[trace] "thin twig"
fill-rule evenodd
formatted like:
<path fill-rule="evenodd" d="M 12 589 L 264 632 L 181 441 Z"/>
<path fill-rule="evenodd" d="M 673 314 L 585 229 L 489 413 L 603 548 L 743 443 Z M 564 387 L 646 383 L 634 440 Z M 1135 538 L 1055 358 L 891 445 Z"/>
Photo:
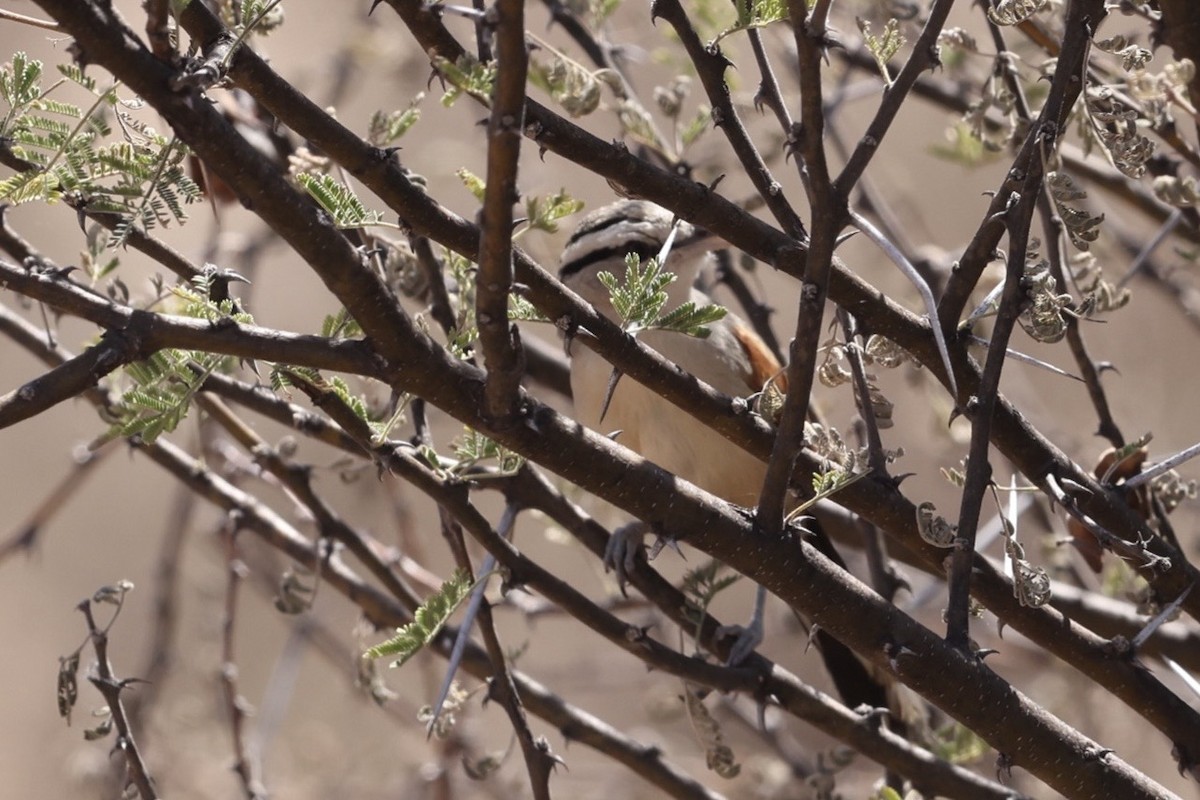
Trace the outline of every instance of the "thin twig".
<path fill-rule="evenodd" d="M 1097 433 L 1105 438 L 1115 447 L 1120 447 L 1126 442 L 1112 413 L 1101 379 L 1101 372 L 1091 357 L 1083 338 L 1080 319 L 1072 314 L 1065 314 L 1067 340 L 1081 377 L 1086 386 L 1099 421 Z M 1052 274 L 1060 287 L 1066 287 L 1067 274 L 1061 250 L 1062 232 L 1061 222 L 1054 214 L 1048 194 L 1048 189 L 1044 189 L 1038 201 L 1038 208 L 1045 234 L 1046 252 Z"/>
<path fill-rule="evenodd" d="M 705 47 L 691 24 L 679 0 L 658 0 L 652 7 L 653 17 L 665 19 L 673 27 L 697 71 L 711 104 L 713 124 L 723 131 L 747 176 L 784 231 L 799 243 L 808 237 L 802 221 L 785 195 L 781 184 L 775 179 L 752 140 L 733 104 L 730 89 L 724 78 L 724 71 L 731 65 L 717 47 Z"/>
<path fill-rule="evenodd" d="M 1133 489 L 1152 481 L 1167 472 L 1177 467 L 1200 454 L 1200 444 L 1195 444 L 1157 463 L 1123 482 L 1124 489 Z"/>
<path fill-rule="evenodd" d="M 854 225 L 885 253 L 914 287 L 922 300 L 945 372 L 951 395 L 957 398 L 958 391 L 944 331 L 945 327 L 938 315 L 938 307 L 932 291 L 928 284 L 898 246 L 885 236 L 883 232 L 864 217 L 851 210 L 849 216 Z"/>
<path fill-rule="evenodd" d="M 137 679 L 118 679 L 114 674 L 108 655 L 108 634 L 112 621 L 103 628 L 97 626 L 92 609 L 92 600 L 84 599 L 77 607 L 84 615 L 90 638 L 96 657 L 95 672 L 89 675 L 89 680 L 103 695 L 118 735 L 118 740 L 115 749 L 123 753 L 131 784 L 135 786 L 142 800 L 156 800 L 158 796 L 153 779 L 141 754 L 126 716 L 121 692 Z M 119 603 L 113 620 L 121 607 Z"/>
<path fill-rule="evenodd" d="M 222 536 L 225 541 L 227 576 L 224 607 L 221 628 L 222 662 L 220 672 L 220 681 L 229 718 L 234 756 L 233 770 L 237 774 L 247 800 L 263 800 L 268 795 L 259 775 L 261 766 L 257 754 L 252 754 L 246 733 L 246 720 L 250 712 L 248 704 L 238 691 L 238 670 L 234 652 L 235 630 L 238 605 L 238 588 L 247 573 L 247 566 L 239 559 L 236 538 L 238 530 L 236 520 L 228 518 Z"/>
<path fill-rule="evenodd" d="M 851 190 L 865 171 L 871 159 L 876 153 L 895 118 L 919 76 L 927 69 L 938 65 L 937 40 L 955 0 L 936 0 L 931 8 L 922 32 L 913 46 L 912 54 L 892 83 L 885 88 L 884 96 L 874 118 L 867 128 L 854 152 L 834 183 L 833 189 L 842 197 L 848 197 Z"/>
<path fill-rule="evenodd" d="M 803 156 L 809 180 L 806 187 L 812 212 L 811 237 L 807 251 L 795 330 L 787 369 L 788 389 L 757 510 L 756 523 L 765 535 L 774 536 L 782 531 L 791 475 L 804 442 L 804 429 L 811 401 L 825 302 L 828 295 L 836 238 L 844 220 L 846 197 L 834 194 L 824 146 L 824 115 L 821 76 L 827 31 L 824 22 L 829 4 L 818 0 L 809 19 L 806 3 L 790 0 L 788 4 L 799 57 L 802 117 L 797 130 L 799 151 Z"/>
<path fill-rule="evenodd" d="M 62 30 L 61 26 L 56 22 L 48 20 L 43 20 L 7 10 L 0 9 L 0 20 L 14 22 L 48 30 L 58 32 Z"/>
<path fill-rule="evenodd" d="M 1115 284 L 1116 289 L 1121 290 L 1148 263 L 1152 254 L 1165 239 L 1172 234 L 1183 220 L 1183 211 L 1176 207 L 1155 233 L 1145 244 L 1135 257 L 1119 280 Z"/>

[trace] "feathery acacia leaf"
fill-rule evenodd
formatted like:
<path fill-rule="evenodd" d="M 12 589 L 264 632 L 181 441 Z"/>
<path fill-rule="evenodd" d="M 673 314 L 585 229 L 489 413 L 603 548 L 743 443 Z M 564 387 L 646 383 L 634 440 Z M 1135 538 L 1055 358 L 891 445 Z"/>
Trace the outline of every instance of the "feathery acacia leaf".
<path fill-rule="evenodd" d="M 393 637 L 384 642 L 367 649 L 362 657 L 371 660 L 387 657 L 399 656 L 390 666 L 400 667 L 418 653 L 436 637 L 454 612 L 469 595 L 474 585 L 466 571 L 456 570 L 454 574 L 444 582 L 438 591 L 426 599 L 416 611 L 412 622 L 398 629 Z"/>
<path fill-rule="evenodd" d="M 301 173 L 296 176 L 297 181 L 333 219 L 336 226 L 343 229 L 363 228 L 380 223 L 383 218 L 380 212 L 368 210 L 351 189 L 330 175 L 321 173 Z"/>
<path fill-rule="evenodd" d="M 603 270 L 598 276 L 600 282 L 608 289 L 614 309 L 621 319 L 626 330 L 633 335 L 645 330 L 668 330 L 702 338 L 708 337 L 709 331 L 706 326 L 723 318 L 727 313 L 726 309 L 714 304 L 698 307 L 690 300 L 664 315 L 662 311 L 669 297 L 664 288 L 677 279 L 677 275 L 660 267 L 657 258 L 651 258 L 643 264 L 637 253 L 629 253 L 626 257 L 626 271 L 623 283 L 611 273 Z"/>

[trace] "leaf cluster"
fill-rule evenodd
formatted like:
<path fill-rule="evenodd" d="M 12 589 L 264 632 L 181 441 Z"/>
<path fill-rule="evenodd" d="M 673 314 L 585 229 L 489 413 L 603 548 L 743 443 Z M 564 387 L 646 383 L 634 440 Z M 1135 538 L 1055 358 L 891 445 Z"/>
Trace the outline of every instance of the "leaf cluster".
<path fill-rule="evenodd" d="M 296 176 L 297 181 L 332 218 L 337 227 L 344 229 L 357 229 L 380 224 L 384 219 L 379 211 L 368 210 L 351 188 L 330 175 L 321 173 L 301 173 Z"/>
<path fill-rule="evenodd" d="M 54 202 L 67 197 L 93 211 L 118 214 L 124 218 L 111 243 L 114 247 L 123 243 L 133 229 L 148 231 L 158 226 L 183 222 L 187 216 L 184 206 L 200 199 L 200 189 L 183 168 L 188 149 L 175 139 L 165 137 L 129 112 L 140 104 L 119 102 L 115 85 L 103 91 L 74 64 L 57 67 L 64 78 L 42 89 L 43 64 L 18 52 L 0 71 L 0 96 L 9 107 L 0 125 L 0 141 L 31 166 L 0 182 L 0 201 L 16 204 L 32 202 Z M 65 83 L 75 84 L 93 96 L 93 105 L 86 110 L 74 104 L 51 99 L 49 95 Z M 113 132 L 106 118 L 111 111 L 122 132 L 118 141 L 106 141 Z"/>
<path fill-rule="evenodd" d="M 493 61 L 481 62 L 472 55 L 465 53 L 453 61 L 442 56 L 435 54 L 432 59 L 433 67 L 441 77 L 446 88 L 441 101 L 445 107 L 451 107 L 465 93 L 486 105 L 490 105 L 497 73 L 497 64 Z"/>
<path fill-rule="evenodd" d="M 663 315 L 663 310 L 669 298 L 665 288 L 677 279 L 675 273 L 662 269 L 657 258 L 651 258 L 643 265 L 638 254 L 630 252 L 626 257 L 626 270 L 624 281 L 619 281 L 610 271 L 599 272 L 599 280 L 609 291 L 614 310 L 622 320 L 624 329 L 634 336 L 645 330 L 661 330 L 674 331 L 705 339 L 710 332 L 707 326 L 724 318 L 728 312 L 723 307 L 713 304 L 698 306 L 690 300 Z"/>
<path fill-rule="evenodd" d="M 123 393 L 112 410 L 116 419 L 107 434 L 111 437 L 125 437 L 138 436 L 144 441 L 153 443 L 160 435 L 174 431 L 186 417 L 192 400 L 209 374 L 217 369 L 224 358 L 201 352 L 163 348 L 144 360 L 127 365 L 124 375 L 135 384 Z"/>
<path fill-rule="evenodd" d="M 788 20 L 788 10 L 786 0 L 735 0 L 736 19 L 733 23 L 718 34 L 713 41 L 713 45 L 734 33 L 764 27 L 772 23 Z"/>

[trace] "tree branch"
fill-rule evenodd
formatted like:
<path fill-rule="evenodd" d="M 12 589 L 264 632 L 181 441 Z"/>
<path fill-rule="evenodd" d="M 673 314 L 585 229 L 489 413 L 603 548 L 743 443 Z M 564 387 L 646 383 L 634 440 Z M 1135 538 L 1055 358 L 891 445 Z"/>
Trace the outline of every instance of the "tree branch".
<path fill-rule="evenodd" d="M 517 412 L 518 391 L 524 367 L 519 329 L 508 318 L 508 297 L 513 281 L 512 246 L 513 204 L 518 201 L 517 176 L 522 134 L 528 57 L 525 42 L 524 0 L 497 0 L 485 19 L 485 25 L 494 25 L 497 42 L 497 78 L 488 130 L 487 179 L 482 213 L 475 314 L 487 374 L 485 386 L 485 413 L 502 424 Z"/>

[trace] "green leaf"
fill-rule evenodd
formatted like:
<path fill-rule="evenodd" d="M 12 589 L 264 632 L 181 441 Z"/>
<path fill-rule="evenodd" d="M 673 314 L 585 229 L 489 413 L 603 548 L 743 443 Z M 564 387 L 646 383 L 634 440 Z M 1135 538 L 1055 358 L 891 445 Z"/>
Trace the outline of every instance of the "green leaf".
<path fill-rule="evenodd" d="M 724 564 L 714 559 L 686 572 L 681 583 L 681 590 L 689 602 L 689 606 L 684 610 L 688 617 L 695 625 L 698 633 L 707 615 L 707 610 L 717 595 L 740 580 L 741 576 L 735 573 L 723 576 L 719 574 L 726 568 Z"/>
<path fill-rule="evenodd" d="M 56 64 L 57 70 L 67 79 L 80 86 L 90 93 L 96 94 L 97 83 L 95 79 L 86 75 L 80 67 L 74 63 Z"/>
<path fill-rule="evenodd" d="M 116 422 L 110 427 L 109 435 L 125 437 L 139 435 L 147 442 L 152 442 L 163 434 L 175 430 L 187 415 L 192 398 L 207 376 L 223 361 L 223 357 L 211 354 L 172 349 L 159 351 L 146 360 L 128 365 L 124 373 L 135 381 L 135 386 L 124 392 L 114 407 Z"/>
<path fill-rule="evenodd" d="M 214 284 L 219 277 L 217 271 L 211 266 L 192 278 L 189 284 L 183 284 L 172 288 L 171 293 L 184 301 L 180 312 L 185 316 L 212 322 L 234 322 L 240 324 L 253 324 L 253 316 L 237 307 L 233 300 L 229 299 L 214 301 L 211 296 Z"/>
<path fill-rule="evenodd" d="M 545 316 L 529 301 L 523 297 L 515 294 L 509 294 L 509 301 L 508 318 L 513 321 L 548 322 L 551 321 Z"/>
<path fill-rule="evenodd" d="M 0 124 L 0 135 L 9 139 L 13 152 L 36 167 L 0 183 L 0 198 L 10 203 L 55 202 L 68 192 L 88 198 L 89 210 L 115 213 L 124 217 L 109 245 L 117 248 L 134 229 L 148 229 L 186 219 L 183 206 L 200 198 L 200 190 L 181 167 L 188 151 L 180 142 L 161 135 L 125 110 L 129 104 L 116 109 L 121 122 L 121 141 L 102 143 L 113 132 L 104 118 L 117 100 L 115 86 L 99 92 L 93 79 L 85 77 L 76 65 L 64 65 L 59 68 L 64 77 L 46 89 L 40 89 L 41 65 L 18 53 L 0 72 L 0 94 L 10 107 Z M 93 103 L 86 111 L 70 103 L 49 99 L 47 95 L 68 79 L 93 95 Z"/>
<path fill-rule="evenodd" d="M 433 67 L 450 86 L 443 96 L 442 100 L 443 106 L 450 107 L 464 93 L 469 94 L 489 106 L 496 76 L 496 62 L 481 63 L 473 56 L 465 53 L 452 62 L 441 55 L 434 55 L 432 61 Z"/>
<path fill-rule="evenodd" d="M 425 96 L 424 92 L 420 92 L 413 99 L 406 108 L 386 113 L 377 110 L 372 117 L 368 129 L 368 139 L 373 146 L 382 147 L 389 145 L 401 138 L 419 120 L 420 111 L 417 107 Z"/>
<path fill-rule="evenodd" d="M 735 0 L 736 19 L 734 23 L 719 33 L 713 41 L 714 45 L 722 39 L 736 32 L 764 27 L 772 23 L 788 19 L 787 0 Z"/>
<path fill-rule="evenodd" d="M 281 0 L 245 0 L 241 8 L 241 18 L 243 24 L 237 27 L 238 36 L 243 39 L 251 32 L 265 36 L 280 27 L 284 21 L 284 11 L 281 4 Z"/>
<path fill-rule="evenodd" d="M 400 657 L 390 665 L 396 668 L 403 665 L 434 639 L 454 612 L 469 595 L 474 585 L 465 571 L 458 570 L 443 584 L 439 591 L 429 597 L 416 611 L 412 622 L 398 629 L 392 638 L 367 650 L 361 658 L 374 659 L 393 656 Z"/>
<path fill-rule="evenodd" d="M 320 335 L 328 339 L 343 339 L 356 337 L 362 334 L 362 329 L 344 307 L 336 313 L 325 317 L 322 324 Z"/>
<path fill-rule="evenodd" d="M 661 268 L 656 257 L 643 263 L 635 252 L 626 255 L 626 272 L 624 282 L 619 282 L 612 273 L 605 271 L 598 275 L 599 280 L 609 291 L 613 308 L 621 319 L 625 330 L 634 335 L 644 330 L 669 330 L 703 338 L 709 334 L 707 325 L 723 318 L 727 313 L 725 309 L 712 303 L 698 308 L 690 301 L 665 314 L 661 313 L 669 297 L 664 289 L 678 278 L 675 273 Z"/>
<path fill-rule="evenodd" d="M 575 199 L 568 194 L 565 189 L 561 189 L 556 193 L 547 197 L 534 196 L 526 199 L 526 209 L 527 223 L 530 228 L 544 231 L 550 233 L 558 232 L 558 221 L 579 212 L 585 205 L 583 201 Z"/>
<path fill-rule="evenodd" d="M 651 327 L 658 329 L 675 331 L 699 338 L 707 338 L 710 332 L 707 326 L 724 318 L 728 313 L 725 308 L 715 304 L 708 304 L 697 307 L 694 302 L 688 301 L 672 311 L 660 317 L 655 321 Z"/>
<path fill-rule="evenodd" d="M 380 223 L 383 218 L 380 212 L 367 210 L 351 189 L 328 174 L 300 173 L 296 178 L 300 184 L 334 220 L 336 226 L 341 229 L 350 229 L 363 228 Z"/>
<path fill-rule="evenodd" d="M 486 190 L 486 182 L 481 178 L 465 168 L 459 168 L 455 173 L 461 182 L 475 198 L 479 202 L 483 203 Z"/>
<path fill-rule="evenodd" d="M 0 70 L 0 95 L 12 109 L 17 110 L 32 103 L 42 95 L 38 85 L 43 71 L 43 65 L 41 61 L 29 58 L 25 53 L 19 51 L 13 55 L 12 60 Z"/>
<path fill-rule="evenodd" d="M 789 513 L 786 517 L 789 522 L 822 500 L 855 483 L 867 476 L 868 472 L 853 474 L 843 468 L 831 465 L 826 471 L 815 472 L 812 479 L 814 495 Z"/>
<path fill-rule="evenodd" d="M 874 58 L 886 83 L 890 88 L 892 81 L 888 67 L 888 63 L 896 54 L 906 41 L 905 37 L 900 33 L 898 21 L 894 18 L 888 20 L 885 24 L 883 35 L 879 37 L 872 35 L 870 23 L 862 19 L 858 19 L 858 26 L 864 38 L 865 45 Z"/>
<path fill-rule="evenodd" d="M 988 744 L 972 731 L 959 723 L 952 722 L 932 732 L 931 748 L 938 757 L 954 764 L 962 764 L 976 761 L 984 756 L 988 750 Z"/>
<path fill-rule="evenodd" d="M 634 332 L 649 327 L 656 319 L 669 298 L 665 288 L 678 277 L 672 272 L 661 270 L 657 258 L 651 258 L 642 266 L 640 258 L 635 252 L 626 255 L 626 272 L 623 284 L 611 273 L 606 271 L 599 273 L 598 278 L 609 291 L 614 309 L 622 320 L 627 331 Z"/>
<path fill-rule="evenodd" d="M 451 473 L 458 476 L 466 475 L 481 461 L 496 460 L 500 475 L 511 475 L 517 472 L 524 463 L 524 457 L 504 447 L 473 428 L 466 427 L 462 436 L 454 442 L 454 451 L 457 461 L 451 469 Z"/>

